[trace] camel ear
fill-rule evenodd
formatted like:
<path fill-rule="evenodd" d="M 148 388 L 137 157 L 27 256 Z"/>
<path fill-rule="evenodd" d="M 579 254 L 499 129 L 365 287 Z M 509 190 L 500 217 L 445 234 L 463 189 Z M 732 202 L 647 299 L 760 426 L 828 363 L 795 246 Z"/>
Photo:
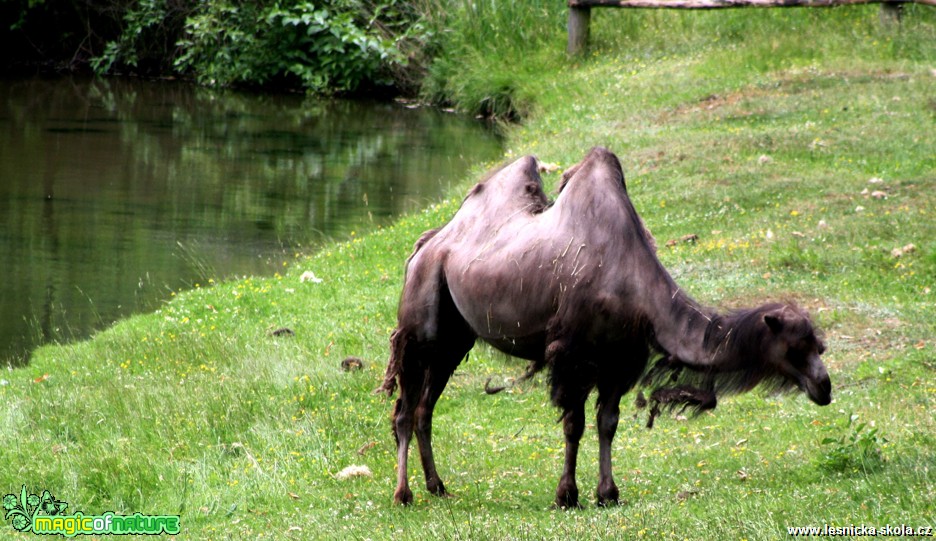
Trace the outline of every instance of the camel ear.
<path fill-rule="evenodd" d="M 777 315 L 771 314 L 765 314 L 764 317 L 764 321 L 774 334 L 779 334 L 783 329 L 784 324 L 782 318 Z"/>

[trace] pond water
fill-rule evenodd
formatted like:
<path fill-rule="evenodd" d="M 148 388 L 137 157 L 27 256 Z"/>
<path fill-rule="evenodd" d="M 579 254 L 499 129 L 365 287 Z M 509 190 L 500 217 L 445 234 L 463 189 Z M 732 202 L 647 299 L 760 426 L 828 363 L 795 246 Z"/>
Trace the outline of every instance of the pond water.
<path fill-rule="evenodd" d="M 411 109 L 396 103 L 321 100 L 289 95 L 265 95 L 212 91 L 177 83 L 130 80 L 68 79 L 0 80 L 0 282 L 0 364 L 21 364 L 37 344 L 81 338 L 130 313 L 151 309 L 175 290 L 232 276 L 271 274 L 297 251 L 308 252 L 326 240 L 348 238 L 436 200 L 450 183 L 463 179 L 473 165 L 499 158 L 503 148 L 495 135 L 473 120 L 429 109 Z"/>

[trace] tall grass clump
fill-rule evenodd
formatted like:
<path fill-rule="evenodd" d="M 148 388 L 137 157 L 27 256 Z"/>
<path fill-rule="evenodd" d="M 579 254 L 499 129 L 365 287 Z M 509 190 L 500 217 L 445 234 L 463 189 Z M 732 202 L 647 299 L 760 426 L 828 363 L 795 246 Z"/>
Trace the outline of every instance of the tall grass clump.
<path fill-rule="evenodd" d="M 431 101 L 452 103 L 464 111 L 505 120 L 516 120 L 530 113 L 534 104 L 536 92 L 534 87 L 542 74 L 554 73 L 556 66 L 565 65 L 564 49 L 566 9 L 564 5 L 550 0 L 514 0 L 498 1 L 432 0 L 427 7 L 425 24 L 434 29 L 434 38 L 437 45 L 421 92 Z"/>

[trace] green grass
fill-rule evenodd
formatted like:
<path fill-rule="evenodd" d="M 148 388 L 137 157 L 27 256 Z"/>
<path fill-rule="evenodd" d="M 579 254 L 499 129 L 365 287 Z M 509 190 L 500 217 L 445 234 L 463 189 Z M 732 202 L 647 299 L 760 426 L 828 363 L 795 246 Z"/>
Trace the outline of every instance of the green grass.
<path fill-rule="evenodd" d="M 392 402 L 371 392 L 381 380 L 407 253 L 422 230 L 444 223 L 473 179 L 465 179 L 447 200 L 362 238 L 284 261 L 281 275 L 208 285 L 177 295 L 156 312 L 128 319 L 82 343 L 40 348 L 28 367 L 4 373 L 0 394 L 0 490 L 49 490 L 73 512 L 181 514 L 183 539 L 410 539 L 565 539 L 569 538 L 774 539 L 787 537 L 786 526 L 933 525 L 936 496 L 936 320 L 936 161 L 931 140 L 936 116 L 936 18 L 931 10 L 908 9 L 900 34 L 879 34 L 876 9 L 736 12 L 729 15 L 595 12 L 593 42 L 600 44 L 585 59 L 565 60 L 561 31 L 544 29 L 521 70 L 482 53 L 465 61 L 465 78 L 494 65 L 526 103 L 524 123 L 507 128 L 509 158 L 528 153 L 568 168 L 594 144 L 606 145 L 621 157 L 632 199 L 660 245 L 659 256 L 683 288 L 707 304 L 730 307 L 788 298 L 808 308 L 826 335 L 835 402 L 821 409 L 800 396 L 766 397 L 756 393 L 728 400 L 697 419 L 660 418 L 649 432 L 627 396 L 613 453 L 624 505 L 598 510 L 590 502 L 597 479 L 597 442 L 593 426 L 586 431 L 578 470 L 585 510 L 559 511 L 549 507 L 562 464 L 562 434 L 540 378 L 493 397 L 481 392 L 486 379 L 520 374 L 524 365 L 479 346 L 457 372 L 436 409 L 436 461 L 453 498 L 435 499 L 424 491 L 417 459 L 410 462 L 416 502 L 409 510 L 392 506 L 396 456 L 388 418 Z M 367 465 L 374 475 L 339 481 L 334 475 L 351 464 Z M 347 354 L 364 358 L 365 370 L 347 373 L 338 366 Z M 504 62 L 524 57 L 524 46 L 513 43 Z M 699 235 L 696 243 L 665 244 L 688 234 Z M 286 326 L 296 334 L 277 338 L 270 331 Z M 323 283 L 299 281 L 311 269 Z M 915 246 L 898 258 L 892 249 Z"/>

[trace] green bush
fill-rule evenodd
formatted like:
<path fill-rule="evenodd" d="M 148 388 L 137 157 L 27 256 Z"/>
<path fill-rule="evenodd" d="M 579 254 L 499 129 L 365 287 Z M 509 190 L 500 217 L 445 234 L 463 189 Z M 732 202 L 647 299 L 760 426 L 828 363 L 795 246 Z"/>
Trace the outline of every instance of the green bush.
<path fill-rule="evenodd" d="M 417 56 L 426 34 L 415 8 L 399 0 L 364 2 L 352 0 L 332 0 L 324 2 L 309 2 L 220 0 L 207 2 L 187 0 L 142 0 L 125 11 L 120 36 L 108 42 L 102 54 L 91 60 L 96 72 L 107 73 L 124 66 L 138 68 L 142 58 L 159 58 L 178 74 L 192 76 L 201 84 L 213 86 L 274 86 L 297 87 L 313 92 L 354 91 L 363 86 L 407 86 L 413 83 L 409 73 L 411 57 Z"/>
<path fill-rule="evenodd" d="M 190 0 L 140 0 L 132 5 L 122 5 L 114 4 L 114 11 L 122 14 L 116 35 L 108 36 L 102 53 L 90 59 L 90 64 L 96 73 L 107 73 L 120 68 L 130 68 L 147 73 L 160 74 L 168 73 L 172 67 L 172 60 L 177 51 L 177 42 L 181 37 L 184 24 L 193 4 Z"/>
<path fill-rule="evenodd" d="M 851 414 L 847 422 L 845 429 L 852 429 L 848 433 L 835 436 L 827 436 L 820 442 L 826 449 L 818 464 L 820 469 L 828 473 L 868 473 L 877 471 L 883 468 L 885 460 L 882 450 L 882 446 L 887 444 L 887 439 L 878 435 L 878 429 L 873 427 L 869 428 L 866 423 L 859 423 L 853 427 L 858 415 Z M 828 432 L 834 432 L 834 427 L 828 427 Z"/>
<path fill-rule="evenodd" d="M 329 90 L 352 91 L 364 84 L 391 85 L 390 70 L 407 65 L 407 61 L 397 43 L 419 33 L 419 25 L 405 27 L 412 20 L 393 1 L 366 10 L 357 2 L 338 0 L 317 5 L 307 2 L 291 5 L 281 2 L 263 6 L 250 2 L 218 2 L 204 5 L 186 20 L 185 36 L 179 43 L 182 53 L 174 63 L 179 71 L 194 73 L 199 82 L 210 85 L 263 84 L 282 80 L 288 84 L 296 82 L 303 88 L 319 92 Z"/>

